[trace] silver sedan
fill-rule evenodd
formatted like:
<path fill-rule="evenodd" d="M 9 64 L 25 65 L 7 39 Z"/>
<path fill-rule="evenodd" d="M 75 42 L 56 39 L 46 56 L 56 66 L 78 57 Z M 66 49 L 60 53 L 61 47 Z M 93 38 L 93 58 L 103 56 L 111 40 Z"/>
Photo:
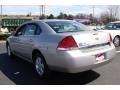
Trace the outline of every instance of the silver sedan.
<path fill-rule="evenodd" d="M 71 20 L 38 20 L 34 21 L 30 21 L 22 25 L 17 29 L 16 33 L 8 38 L 6 44 L 8 56 L 12 57 L 15 55 L 34 64 L 35 65 L 35 69 L 39 76 L 43 78 L 44 77 L 48 75 L 50 70 L 54 70 L 59 71 L 70 73 L 76 73 L 92 69 L 99 66 L 103 65 L 113 60 L 116 51 L 114 45 L 113 46 L 111 35 L 104 32 L 98 31 L 94 31 L 90 30 L 85 26 L 81 24 Z"/>

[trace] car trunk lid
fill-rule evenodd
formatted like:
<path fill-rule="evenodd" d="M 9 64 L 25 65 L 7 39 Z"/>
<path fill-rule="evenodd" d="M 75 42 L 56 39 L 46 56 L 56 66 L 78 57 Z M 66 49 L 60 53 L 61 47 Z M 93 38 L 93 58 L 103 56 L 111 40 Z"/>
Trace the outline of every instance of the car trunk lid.
<path fill-rule="evenodd" d="M 74 38 L 79 48 L 89 47 L 93 47 L 107 44 L 108 42 L 109 44 L 109 35 L 105 33 L 101 32 L 93 32 L 89 31 L 91 32 L 83 32 L 78 34 L 74 34 L 72 35 Z"/>

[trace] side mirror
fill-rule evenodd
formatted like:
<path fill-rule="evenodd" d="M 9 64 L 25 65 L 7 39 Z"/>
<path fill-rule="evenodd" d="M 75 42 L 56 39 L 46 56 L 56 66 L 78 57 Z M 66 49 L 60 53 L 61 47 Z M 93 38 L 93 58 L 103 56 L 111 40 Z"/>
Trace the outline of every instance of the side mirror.
<path fill-rule="evenodd" d="M 98 29 L 93 29 L 95 31 Z"/>
<path fill-rule="evenodd" d="M 13 37 L 15 35 L 15 31 L 12 31 L 11 34 Z"/>
<path fill-rule="evenodd" d="M 105 30 L 105 28 L 100 28 L 103 30 Z"/>

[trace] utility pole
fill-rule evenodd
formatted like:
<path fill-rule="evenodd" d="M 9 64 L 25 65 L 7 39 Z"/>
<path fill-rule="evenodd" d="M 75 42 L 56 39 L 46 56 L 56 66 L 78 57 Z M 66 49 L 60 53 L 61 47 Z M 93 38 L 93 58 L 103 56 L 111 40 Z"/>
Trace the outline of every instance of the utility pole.
<path fill-rule="evenodd" d="M 44 6 L 44 16 L 45 14 L 45 4 Z"/>
<path fill-rule="evenodd" d="M 1 9 L 1 15 L 0 26 L 0 30 L 1 32 L 2 24 L 2 4 L 0 7 L 1 7 L 0 11 Z"/>
<path fill-rule="evenodd" d="M 42 17 L 44 13 L 44 6 L 42 4 L 41 8 L 42 6 Z"/>
<path fill-rule="evenodd" d="M 94 12 L 95 6 L 94 5 L 92 6 L 93 10 L 93 24 L 94 22 Z"/>
<path fill-rule="evenodd" d="M 46 17 L 44 17 L 45 13 L 45 5 L 40 5 L 40 19 L 42 16 L 42 19 Z"/>
<path fill-rule="evenodd" d="M 41 5 L 39 7 L 40 13 L 39 20 L 41 17 Z"/>
<path fill-rule="evenodd" d="M 2 4 L 1 6 L 1 20 L 2 18 Z"/>

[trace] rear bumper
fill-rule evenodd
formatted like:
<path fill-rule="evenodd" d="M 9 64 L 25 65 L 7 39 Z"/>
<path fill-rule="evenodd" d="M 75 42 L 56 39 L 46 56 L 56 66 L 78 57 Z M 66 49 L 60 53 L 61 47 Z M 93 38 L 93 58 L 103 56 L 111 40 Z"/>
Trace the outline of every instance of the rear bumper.
<path fill-rule="evenodd" d="M 77 73 L 89 70 L 100 67 L 104 65 L 105 65 L 113 60 L 113 59 L 109 60 L 108 60 L 104 62 L 97 64 L 85 65 L 87 66 L 74 67 L 70 68 L 69 66 L 69 68 L 65 67 L 51 66 L 50 65 L 51 70 L 53 70 L 67 73 Z"/>
<path fill-rule="evenodd" d="M 112 47 L 106 49 L 92 52 L 87 53 L 83 53 L 79 50 L 63 51 L 57 51 L 55 57 L 51 57 L 51 59 L 54 60 L 50 63 L 49 61 L 49 64 L 48 64 L 50 68 L 50 69 L 64 72 L 71 73 L 76 73 L 88 70 L 104 65 L 113 60 L 114 56 L 115 58 L 116 51 L 114 46 L 110 46 Z M 96 55 L 100 54 L 101 53 L 105 53 L 105 59 L 98 63 L 96 63 Z"/>

